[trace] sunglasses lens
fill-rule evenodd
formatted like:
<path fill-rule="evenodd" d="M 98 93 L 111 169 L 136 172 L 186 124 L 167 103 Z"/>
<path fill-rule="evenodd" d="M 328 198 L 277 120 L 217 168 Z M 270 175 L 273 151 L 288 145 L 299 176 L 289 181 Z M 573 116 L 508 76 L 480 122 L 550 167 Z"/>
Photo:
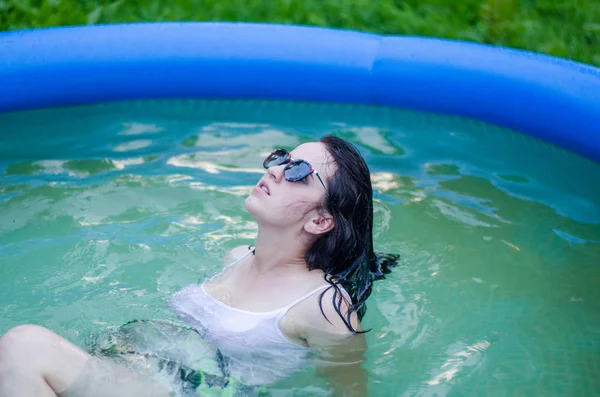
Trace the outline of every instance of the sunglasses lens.
<path fill-rule="evenodd" d="M 289 161 L 289 154 L 286 150 L 282 149 L 278 149 L 269 154 L 265 159 L 263 163 L 264 168 L 269 168 L 275 166 L 281 165 Z"/>
<path fill-rule="evenodd" d="M 284 176 L 286 180 L 292 182 L 299 181 L 305 178 L 312 173 L 312 167 L 306 162 L 302 160 L 298 160 L 291 163 L 284 171 Z"/>

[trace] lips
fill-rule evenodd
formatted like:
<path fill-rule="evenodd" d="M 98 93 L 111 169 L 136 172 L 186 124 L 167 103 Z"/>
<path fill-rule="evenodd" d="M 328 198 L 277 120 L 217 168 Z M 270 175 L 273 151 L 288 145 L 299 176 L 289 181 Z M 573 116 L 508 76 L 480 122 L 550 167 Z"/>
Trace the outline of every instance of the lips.
<path fill-rule="evenodd" d="M 270 195 L 270 191 L 268 185 L 262 181 L 260 181 L 257 187 L 268 195 Z"/>

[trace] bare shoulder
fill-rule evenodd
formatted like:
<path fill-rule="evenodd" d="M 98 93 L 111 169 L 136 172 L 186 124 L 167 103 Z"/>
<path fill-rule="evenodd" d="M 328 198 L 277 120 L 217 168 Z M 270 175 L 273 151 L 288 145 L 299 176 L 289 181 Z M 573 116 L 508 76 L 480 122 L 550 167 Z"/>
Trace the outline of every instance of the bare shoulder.
<path fill-rule="evenodd" d="M 345 292 L 340 292 L 336 295 L 334 287 L 326 288 L 325 293 L 317 293 L 312 296 L 308 305 L 305 305 L 306 314 L 311 325 L 317 329 L 330 333 L 345 335 L 353 333 L 346 324 L 349 322 L 354 330 L 361 330 L 361 326 L 356 313 L 352 313 L 348 319 L 348 314 L 351 304 L 349 298 Z M 340 303 L 340 293 L 341 293 L 341 304 L 339 307 L 339 314 L 335 307 Z"/>
<path fill-rule="evenodd" d="M 227 266 L 239 259 L 249 251 L 249 249 L 248 245 L 242 245 L 236 247 L 232 249 L 224 256 L 223 261 L 223 266 Z"/>

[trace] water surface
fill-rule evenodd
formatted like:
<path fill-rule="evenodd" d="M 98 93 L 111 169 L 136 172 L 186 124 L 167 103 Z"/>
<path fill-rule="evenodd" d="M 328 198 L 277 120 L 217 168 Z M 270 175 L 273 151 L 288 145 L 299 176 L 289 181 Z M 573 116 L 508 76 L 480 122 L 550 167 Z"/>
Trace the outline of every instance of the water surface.
<path fill-rule="evenodd" d="M 600 165 L 524 135 L 472 120 L 384 108 L 279 102 L 227 101 L 151 101 L 131 102 L 0 115 L 0 334 L 20 323 L 42 324 L 84 347 L 91 336 L 135 318 L 173 318 L 166 305 L 169 296 L 186 285 L 213 274 L 220 268 L 222 255 L 233 246 L 253 243 L 257 228 L 243 207 L 243 200 L 261 176 L 261 158 L 275 146 L 289 148 L 332 132 L 357 144 L 371 167 L 376 203 L 375 245 L 378 251 L 402 254 L 402 264 L 373 290 L 364 324 L 374 330 L 367 335 L 371 396 L 600 396 Z M 277 395 L 326 396 L 325 384 L 309 369 L 275 387 Z"/>

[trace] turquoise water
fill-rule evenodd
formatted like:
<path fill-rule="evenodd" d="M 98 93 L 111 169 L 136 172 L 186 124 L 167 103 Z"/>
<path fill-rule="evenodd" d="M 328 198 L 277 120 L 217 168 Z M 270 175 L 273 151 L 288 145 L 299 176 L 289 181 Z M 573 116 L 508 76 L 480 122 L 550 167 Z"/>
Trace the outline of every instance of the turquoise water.
<path fill-rule="evenodd" d="M 393 109 L 309 104 L 236 101 L 155 101 L 124 103 L 0 115 L 0 334 L 20 323 L 40 323 L 84 347 L 91 336 L 135 318 L 173 318 L 166 305 L 167 298 L 182 287 L 219 270 L 221 256 L 235 245 L 252 243 L 257 229 L 243 207 L 243 199 L 262 174 L 261 157 L 276 145 L 289 148 L 332 132 L 355 142 L 371 166 L 376 203 L 376 250 L 402 254 L 402 264 L 375 288 L 364 323 L 374 330 L 367 335 L 371 396 L 600 396 L 600 165 L 518 133 L 470 120 Z M 310 369 L 274 387 L 277 395 L 326 396 L 326 385 Z"/>

